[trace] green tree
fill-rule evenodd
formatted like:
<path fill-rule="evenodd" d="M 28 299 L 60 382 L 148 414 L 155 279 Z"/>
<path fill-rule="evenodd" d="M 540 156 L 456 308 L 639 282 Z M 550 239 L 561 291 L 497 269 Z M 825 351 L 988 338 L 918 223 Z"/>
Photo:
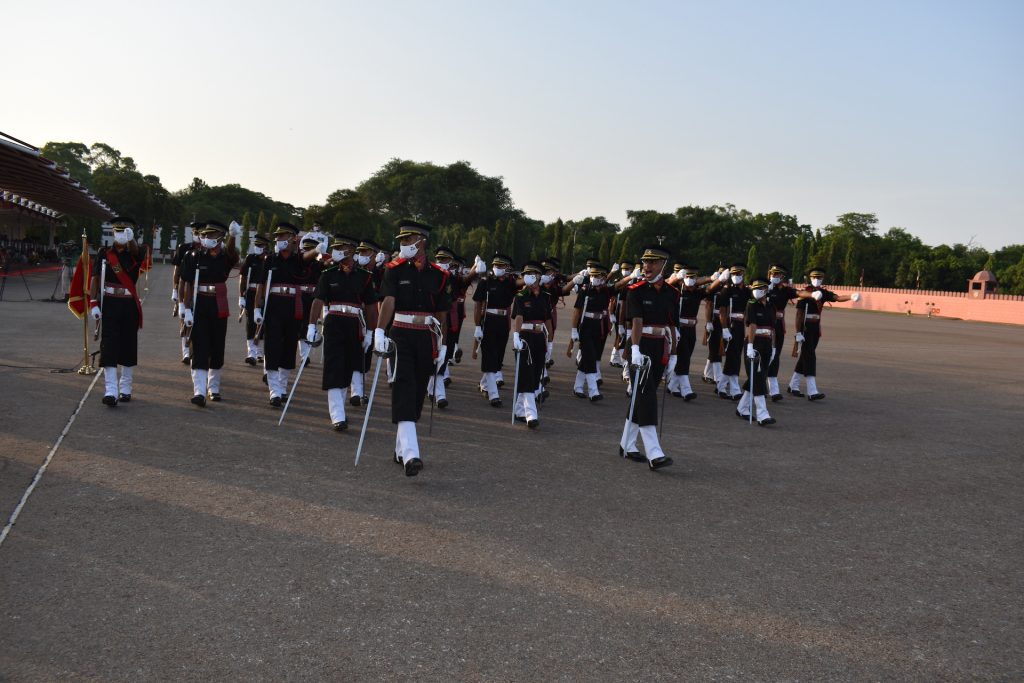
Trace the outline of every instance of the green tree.
<path fill-rule="evenodd" d="M 792 260 L 790 268 L 791 277 L 795 283 L 803 281 L 804 265 L 804 260 L 806 252 L 806 237 L 803 233 L 795 238 L 792 250 Z"/>
<path fill-rule="evenodd" d="M 598 251 L 598 256 L 601 262 L 606 267 L 610 267 L 610 258 L 611 244 L 607 235 L 602 238 L 599 250 Z"/>
<path fill-rule="evenodd" d="M 859 280 L 859 274 L 857 261 L 856 246 L 854 239 L 850 236 L 846 242 L 846 251 L 843 269 L 843 283 L 847 285 L 856 285 Z"/>
<path fill-rule="evenodd" d="M 619 254 L 616 260 L 620 263 L 626 260 L 634 261 L 636 257 L 631 252 L 632 246 L 631 248 L 630 238 L 627 236 L 623 238 Z"/>
<path fill-rule="evenodd" d="M 549 250 L 550 254 L 561 261 L 564 261 L 563 256 L 563 236 L 564 224 L 561 218 L 558 218 L 554 224 L 552 240 L 551 246 Z"/>
<path fill-rule="evenodd" d="M 746 262 L 748 282 L 759 276 L 760 278 L 761 270 L 758 254 L 757 245 L 751 245 L 747 255 L 747 262 Z"/>

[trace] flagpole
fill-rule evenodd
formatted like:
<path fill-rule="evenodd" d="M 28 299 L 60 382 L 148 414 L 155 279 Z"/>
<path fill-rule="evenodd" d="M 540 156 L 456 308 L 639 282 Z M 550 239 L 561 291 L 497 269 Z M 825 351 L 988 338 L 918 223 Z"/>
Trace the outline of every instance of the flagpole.
<path fill-rule="evenodd" d="M 89 333 L 88 329 L 89 325 L 88 305 L 90 290 L 90 286 L 91 266 L 88 248 L 87 233 L 83 227 L 82 241 L 83 257 L 82 265 L 84 269 L 82 276 L 83 280 L 83 286 L 84 308 L 86 314 L 82 316 L 83 326 L 83 359 L 81 367 L 78 370 L 78 374 L 85 375 L 92 375 L 96 373 L 96 369 L 91 365 L 91 361 L 88 343 Z"/>

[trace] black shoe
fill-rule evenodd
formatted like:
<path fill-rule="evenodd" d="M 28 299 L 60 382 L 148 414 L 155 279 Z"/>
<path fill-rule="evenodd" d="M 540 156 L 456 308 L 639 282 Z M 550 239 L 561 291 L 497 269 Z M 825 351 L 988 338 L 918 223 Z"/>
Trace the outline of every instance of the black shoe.
<path fill-rule="evenodd" d="M 539 424 L 539 420 L 535 419 L 527 421 L 527 425 L 529 429 L 535 429 L 537 428 Z"/>
<path fill-rule="evenodd" d="M 348 426 L 347 420 L 343 420 L 332 424 L 334 431 L 343 431 L 347 430 Z"/>
<path fill-rule="evenodd" d="M 496 386 L 500 388 L 504 386 L 505 384 L 504 380 L 497 380 L 496 382 Z"/>
<path fill-rule="evenodd" d="M 708 384 L 713 384 L 717 382 L 712 378 L 713 377 L 702 376 L 702 382 Z"/>
<path fill-rule="evenodd" d="M 646 460 L 642 453 L 638 451 L 633 451 L 625 452 L 623 448 L 619 445 L 619 456 L 623 457 L 636 462 L 642 462 Z"/>
<path fill-rule="evenodd" d="M 735 402 L 737 402 L 742 398 L 742 394 L 731 395 L 731 400 Z"/>
<path fill-rule="evenodd" d="M 772 417 L 769 417 L 762 420 L 758 420 L 758 424 L 761 426 L 765 426 L 775 424 L 776 420 Z"/>
<path fill-rule="evenodd" d="M 102 403 L 110 407 L 116 407 L 118 400 L 116 396 L 110 395 L 105 395 L 102 400 Z"/>
<path fill-rule="evenodd" d="M 547 400 L 550 394 L 548 389 L 544 388 L 541 392 L 541 397 L 542 401 Z"/>
<path fill-rule="evenodd" d="M 446 387 L 450 386 L 451 382 L 451 378 L 450 377 L 446 377 L 445 379 L 444 377 L 444 386 Z"/>
<path fill-rule="evenodd" d="M 192 358 L 188 355 L 184 355 L 181 360 L 182 364 L 190 364 Z"/>
<path fill-rule="evenodd" d="M 269 403 L 272 407 L 279 408 L 282 406 L 282 399 L 278 396 L 271 396 Z"/>
<path fill-rule="evenodd" d="M 410 460 L 404 463 L 405 475 L 409 477 L 415 476 L 421 471 L 423 467 L 422 461 L 418 458 L 411 458 Z"/>
<path fill-rule="evenodd" d="M 683 396 L 682 392 L 677 391 L 673 391 L 669 393 L 674 397 L 678 398 L 682 398 Z"/>
<path fill-rule="evenodd" d="M 437 407 L 441 409 L 442 409 L 446 408 L 449 404 L 448 400 L 446 398 L 442 398 L 437 400 Z"/>
<path fill-rule="evenodd" d="M 617 362 L 611 362 L 610 360 L 609 364 L 611 367 L 622 368 L 624 364 Z"/>
<path fill-rule="evenodd" d="M 190 402 L 194 405 L 201 408 L 206 406 L 206 397 L 198 394 L 190 398 Z"/>
<path fill-rule="evenodd" d="M 490 405 L 497 408 L 502 406 L 502 401 L 500 398 L 490 399 Z"/>
<path fill-rule="evenodd" d="M 264 357 L 262 356 L 257 356 L 255 360 L 257 364 L 262 364 L 264 360 Z"/>
<path fill-rule="evenodd" d="M 397 451 L 394 451 L 393 459 L 394 463 L 401 465 L 402 465 L 402 461 Z"/>
<path fill-rule="evenodd" d="M 786 392 L 796 397 L 802 397 L 805 395 L 798 389 L 794 389 L 787 387 Z"/>
<path fill-rule="evenodd" d="M 514 420 L 517 422 L 526 423 L 527 420 L 526 420 L 525 416 L 514 416 Z"/>
<path fill-rule="evenodd" d="M 120 393 L 118 399 L 119 402 L 130 402 L 131 400 L 131 394 Z"/>
<path fill-rule="evenodd" d="M 656 470 L 673 464 L 672 458 L 665 456 L 664 456 L 648 461 L 649 468 L 652 470 Z"/>
<path fill-rule="evenodd" d="M 262 376 L 262 381 L 265 385 L 268 384 L 267 375 L 265 372 Z"/>
<path fill-rule="evenodd" d="M 357 407 L 361 405 L 361 397 L 359 396 L 351 396 L 349 400 L 350 405 L 355 406 Z"/>
<path fill-rule="evenodd" d="M 588 399 L 592 402 L 596 402 L 602 400 L 604 395 L 600 394 L 596 394 L 592 396 Z"/>
<path fill-rule="evenodd" d="M 304 363 L 304 367 L 308 367 L 311 363 L 311 359 L 307 356 L 307 357 Z"/>
<path fill-rule="evenodd" d="M 721 398 L 727 400 L 731 400 L 731 395 L 726 392 L 718 391 L 716 389 L 716 394 Z"/>
<path fill-rule="evenodd" d="M 821 400 L 825 398 L 825 394 L 819 392 L 815 394 L 807 396 L 808 400 L 813 401 Z"/>
<path fill-rule="evenodd" d="M 453 359 L 457 365 L 461 362 L 463 354 L 461 347 L 455 351 L 453 355 Z"/>
<path fill-rule="evenodd" d="M 697 398 L 697 394 L 692 392 L 683 396 L 684 401 L 688 402 L 693 400 Z"/>
<path fill-rule="evenodd" d="M 773 402 L 775 402 L 782 401 L 784 397 L 780 394 L 774 394 L 770 397 Z"/>
<path fill-rule="evenodd" d="M 554 361 L 552 360 L 548 360 L 550 361 L 546 361 L 545 366 L 546 368 L 550 368 L 554 365 Z"/>
<path fill-rule="evenodd" d="M 214 393 L 212 391 L 209 395 L 210 400 L 214 401 L 215 402 L 219 402 L 223 399 L 221 399 L 221 394 L 219 393 Z"/>
<path fill-rule="evenodd" d="M 255 366 L 256 364 L 256 359 L 253 357 L 246 357 L 244 361 L 247 364 L 251 366 Z"/>
<path fill-rule="evenodd" d="M 548 385 L 550 381 L 550 377 L 549 376 L 545 376 L 541 378 L 540 382 L 542 386 L 544 386 Z"/>
<path fill-rule="evenodd" d="M 734 413 L 741 419 L 747 421 L 750 419 L 750 414 L 743 414 L 737 409 Z"/>
<path fill-rule="evenodd" d="M 600 378 L 596 380 L 596 385 L 600 387 L 601 386 L 602 386 L 604 382 L 603 378 Z"/>
<path fill-rule="evenodd" d="M 587 398 L 586 394 L 582 392 L 574 390 L 573 393 L 575 397 L 583 399 Z"/>

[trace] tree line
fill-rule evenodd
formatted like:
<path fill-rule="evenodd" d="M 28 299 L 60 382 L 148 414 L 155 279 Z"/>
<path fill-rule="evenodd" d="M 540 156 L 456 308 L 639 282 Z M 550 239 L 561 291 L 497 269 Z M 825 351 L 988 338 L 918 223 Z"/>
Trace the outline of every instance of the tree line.
<path fill-rule="evenodd" d="M 799 222 L 796 216 L 777 212 L 756 214 L 732 205 L 684 206 L 671 213 L 648 210 L 627 210 L 627 225 L 618 225 L 601 216 L 547 223 L 530 217 L 517 207 L 502 178 L 483 175 L 464 160 L 447 165 L 393 159 L 355 187 L 330 192 L 323 203 L 300 208 L 235 184 L 211 186 L 197 177 L 185 188 L 172 192 L 164 188 L 158 176 L 141 173 L 133 159 L 104 143 L 50 142 L 41 151 L 119 212 L 135 217 L 144 228 L 155 223 L 164 226 L 162 248 L 192 220 L 237 221 L 264 234 L 279 220 L 288 220 L 308 229 L 318 222 L 326 231 L 373 239 L 387 248 L 392 246 L 394 220 L 407 216 L 436 226 L 434 244 L 446 244 L 467 258 L 505 252 L 517 263 L 545 256 L 559 257 L 565 271 L 577 271 L 591 255 L 608 264 L 637 257 L 642 244 L 661 243 L 688 264 L 706 272 L 738 262 L 746 264 L 751 274 L 764 274 L 771 263 L 785 264 L 798 282 L 812 266 L 825 269 L 832 284 L 964 291 L 967 282 L 979 269 L 995 272 L 1002 292 L 1024 294 L 1024 244 L 1009 245 L 993 252 L 969 243 L 929 246 L 901 226 L 880 230 L 876 214 L 851 212 L 839 215 L 833 223 L 816 228 Z M 74 238 L 85 228 L 97 239 L 99 228 L 95 221 L 70 216 L 63 237 Z"/>

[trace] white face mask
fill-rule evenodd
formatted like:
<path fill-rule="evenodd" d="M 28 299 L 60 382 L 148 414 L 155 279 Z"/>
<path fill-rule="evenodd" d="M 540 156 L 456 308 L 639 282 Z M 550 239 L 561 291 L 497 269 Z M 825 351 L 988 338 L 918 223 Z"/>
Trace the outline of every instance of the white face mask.
<path fill-rule="evenodd" d="M 439 268 L 443 270 L 448 271 L 450 266 L 450 263 L 446 263 L 436 262 L 435 265 Z"/>
<path fill-rule="evenodd" d="M 731 281 L 735 284 L 740 285 L 738 284 L 742 284 L 744 278 L 743 275 L 734 275 L 732 276 L 731 277 Z"/>
<path fill-rule="evenodd" d="M 541 284 L 545 284 L 544 285 L 548 284 L 552 281 L 553 277 L 554 276 L 547 274 L 545 274 L 541 276 Z"/>
<path fill-rule="evenodd" d="M 401 245 L 399 248 L 399 254 L 401 258 L 408 259 L 414 258 L 418 252 L 418 242 L 406 245 Z"/>
<path fill-rule="evenodd" d="M 264 252 L 264 248 L 260 246 L 257 246 L 253 247 L 253 253 L 256 255 L 262 255 Z"/>
<path fill-rule="evenodd" d="M 538 279 L 537 275 L 533 274 L 524 275 L 524 281 L 525 285 L 530 286 L 537 284 Z"/>
<path fill-rule="evenodd" d="M 687 287 L 691 287 L 695 286 L 696 282 L 696 279 L 692 277 L 685 277 L 684 279 L 684 283 Z"/>
<path fill-rule="evenodd" d="M 623 276 L 627 276 L 632 273 L 633 268 L 628 266 L 623 266 L 620 270 L 620 271 Z"/>
<path fill-rule="evenodd" d="M 761 288 L 753 290 L 753 295 L 755 299 L 762 299 L 766 294 L 766 290 Z"/>
<path fill-rule="evenodd" d="M 590 284 L 593 286 L 602 286 L 606 280 L 604 278 L 596 277 L 591 276 L 590 279 Z"/>
<path fill-rule="evenodd" d="M 466 266 L 465 266 L 461 268 L 461 273 L 464 277 L 468 277 L 470 275 L 471 269 L 470 267 Z"/>
<path fill-rule="evenodd" d="M 505 275 L 505 269 L 496 266 L 492 268 L 492 270 L 493 274 L 497 277 L 501 277 Z"/>
<path fill-rule="evenodd" d="M 339 262 L 345 259 L 348 255 L 346 251 L 342 250 L 332 249 L 331 254 L 331 259 L 336 262 Z"/>
<path fill-rule="evenodd" d="M 288 249 L 290 244 L 289 240 L 277 240 L 275 244 L 275 248 L 277 252 L 281 252 Z"/>
<path fill-rule="evenodd" d="M 113 238 L 115 243 L 122 245 L 127 244 L 128 240 L 128 236 L 126 232 L 122 231 L 114 232 Z"/>
<path fill-rule="evenodd" d="M 206 249 L 212 249 L 216 247 L 218 243 L 218 240 L 214 238 L 201 238 L 201 245 Z"/>
<path fill-rule="evenodd" d="M 811 283 L 814 287 L 821 287 L 823 283 L 823 279 L 819 278 L 812 278 Z"/>
<path fill-rule="evenodd" d="M 771 277 L 770 280 L 773 285 L 777 285 L 781 283 L 781 277 Z"/>
<path fill-rule="evenodd" d="M 367 265 L 370 261 L 370 256 L 363 254 L 358 254 L 354 257 L 357 264 L 361 266 Z"/>

